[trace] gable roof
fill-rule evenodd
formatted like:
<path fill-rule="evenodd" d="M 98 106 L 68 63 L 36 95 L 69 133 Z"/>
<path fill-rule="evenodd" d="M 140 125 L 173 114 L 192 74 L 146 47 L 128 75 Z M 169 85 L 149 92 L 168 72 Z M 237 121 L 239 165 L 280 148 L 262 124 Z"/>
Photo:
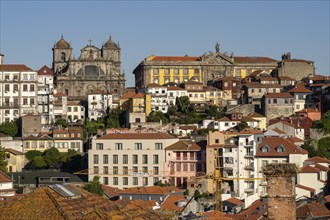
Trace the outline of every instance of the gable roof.
<path fill-rule="evenodd" d="M 26 66 L 27 65 L 21 64 L 1 64 L 0 67 L 0 71 L 17 72 L 23 71 L 21 72 L 28 71 L 26 72 L 34 71 L 31 68 Z"/>
<path fill-rule="evenodd" d="M 165 201 L 161 204 L 161 209 L 166 210 L 168 210 L 179 211 L 179 212 L 183 210 L 185 206 L 180 207 L 176 204 L 181 201 L 186 203 L 186 205 L 189 201 L 185 198 L 183 194 L 179 194 L 181 195 L 171 195 L 167 197 Z"/>
<path fill-rule="evenodd" d="M 4 183 L 13 182 L 15 181 L 13 180 L 6 174 L 0 170 L 0 183 Z"/>
<path fill-rule="evenodd" d="M 154 57 L 149 59 L 149 61 L 168 61 L 181 62 L 198 61 L 199 61 L 199 57 L 187 56 L 154 56 Z"/>
<path fill-rule="evenodd" d="M 287 140 L 281 137 L 264 137 L 262 141 L 259 145 L 257 149 L 256 156 L 259 157 L 286 157 L 290 155 L 288 154 L 307 154 L 309 153 L 305 150 L 299 147 Z M 279 152 L 278 153 L 277 148 L 281 146 L 285 147 L 283 152 Z M 262 147 L 268 147 L 270 151 L 266 152 L 262 152 Z"/>
<path fill-rule="evenodd" d="M 201 150 L 201 147 L 197 144 L 194 142 L 190 140 L 181 140 L 165 148 L 165 150 L 178 151 L 176 150 L 185 151 L 197 151 Z"/>
<path fill-rule="evenodd" d="M 301 206 L 296 209 L 296 217 L 299 218 L 310 219 L 311 216 L 314 219 L 322 217 L 330 217 L 330 211 L 323 205 L 319 203 L 314 202 L 312 203 L 307 203 Z"/>
<path fill-rule="evenodd" d="M 313 188 L 308 187 L 303 185 L 297 184 L 296 183 L 296 187 L 302 189 L 312 192 L 315 192 L 315 189 Z"/>
<path fill-rule="evenodd" d="M 266 95 L 265 93 L 265 98 L 295 98 L 289 93 L 267 93 Z"/>
<path fill-rule="evenodd" d="M 176 139 L 176 137 L 166 133 L 114 133 L 112 134 L 107 134 L 102 136 L 96 139 L 98 139 L 137 139 Z"/>
<path fill-rule="evenodd" d="M 174 186 L 163 187 L 157 186 L 150 186 L 146 187 L 132 187 L 119 192 L 120 196 L 122 194 L 130 194 L 128 195 L 137 194 L 137 195 L 144 194 L 154 194 L 165 195 L 172 194 L 176 192 L 182 192 L 185 190 L 182 190 Z"/>
<path fill-rule="evenodd" d="M 303 86 L 298 86 L 288 91 L 290 93 L 312 93 L 312 91 L 308 89 Z"/>
<path fill-rule="evenodd" d="M 247 57 L 238 56 L 234 56 L 234 62 L 237 63 L 271 63 L 269 62 L 273 63 L 277 63 L 278 61 L 268 57 L 255 57 L 251 56 Z"/>
<path fill-rule="evenodd" d="M 8 152 L 14 155 L 24 155 L 24 153 L 11 148 L 5 148 L 5 152 Z"/>
<path fill-rule="evenodd" d="M 299 170 L 299 173 L 318 173 L 320 172 L 320 168 L 319 170 L 318 168 L 307 165 L 303 167 Z"/>
<path fill-rule="evenodd" d="M 53 76 L 53 71 L 47 66 L 45 65 L 38 70 L 38 75 L 46 75 Z"/>
<path fill-rule="evenodd" d="M 330 160 L 329 160 L 326 158 L 321 157 L 317 156 L 310 158 L 304 161 L 308 162 L 321 163 L 330 163 Z"/>

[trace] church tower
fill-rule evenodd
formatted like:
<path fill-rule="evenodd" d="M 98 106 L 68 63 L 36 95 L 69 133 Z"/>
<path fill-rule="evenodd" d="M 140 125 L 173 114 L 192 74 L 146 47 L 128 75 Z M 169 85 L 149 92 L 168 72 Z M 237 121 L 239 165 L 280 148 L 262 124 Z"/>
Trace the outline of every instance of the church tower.
<path fill-rule="evenodd" d="M 102 47 L 101 53 L 103 58 L 109 61 L 112 61 L 116 63 L 118 62 L 120 63 L 120 49 L 119 45 L 118 45 L 112 40 L 111 35 L 108 40 Z"/>
<path fill-rule="evenodd" d="M 66 68 L 69 62 L 72 58 L 72 49 L 70 45 L 63 37 L 63 34 L 61 38 L 56 44 L 55 44 L 52 50 L 53 50 L 53 64 L 52 68 L 54 72 L 55 75 L 59 75 L 63 70 L 65 68 Z"/>

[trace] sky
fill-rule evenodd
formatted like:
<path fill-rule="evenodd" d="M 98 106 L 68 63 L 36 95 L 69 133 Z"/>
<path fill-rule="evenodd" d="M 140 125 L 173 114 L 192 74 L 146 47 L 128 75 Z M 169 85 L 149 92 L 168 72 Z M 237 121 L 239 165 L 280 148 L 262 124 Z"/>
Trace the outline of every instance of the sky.
<path fill-rule="evenodd" d="M 199 56 L 209 51 L 215 51 L 215 44 L 219 42 L 221 51 L 233 52 L 235 56 L 265 56 L 280 60 L 283 53 L 291 52 L 292 58 L 303 59 L 315 61 L 316 72 L 325 75 L 329 75 L 330 46 L 329 25 L 329 0 L 297 1 L 247 1 L 171 1 L 96 1 L 66 1 L 62 0 L 54 1 L 40 0 L 32 1 L 0 0 L 0 53 L 4 54 L 4 64 L 25 64 L 36 71 L 44 65 L 51 67 L 52 63 L 52 46 L 60 39 L 62 34 L 67 41 L 71 43 L 75 57 L 80 56 L 80 50 L 92 40 L 92 44 L 99 48 L 107 41 L 110 35 L 115 42 L 119 42 L 121 49 L 121 67 L 126 76 L 126 86 L 134 86 L 134 76 L 132 72 L 137 65 L 147 57 L 151 55 L 166 56 Z"/>

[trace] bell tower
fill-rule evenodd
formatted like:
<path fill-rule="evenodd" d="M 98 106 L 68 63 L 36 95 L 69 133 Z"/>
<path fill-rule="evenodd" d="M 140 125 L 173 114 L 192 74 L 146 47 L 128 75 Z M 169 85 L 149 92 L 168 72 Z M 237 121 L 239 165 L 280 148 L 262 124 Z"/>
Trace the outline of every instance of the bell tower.
<path fill-rule="evenodd" d="M 52 49 L 53 51 L 53 61 L 52 68 L 55 75 L 59 75 L 68 64 L 68 63 L 72 58 L 72 49 L 70 45 L 63 37 L 63 35 L 62 35 L 60 40 L 56 43 Z"/>

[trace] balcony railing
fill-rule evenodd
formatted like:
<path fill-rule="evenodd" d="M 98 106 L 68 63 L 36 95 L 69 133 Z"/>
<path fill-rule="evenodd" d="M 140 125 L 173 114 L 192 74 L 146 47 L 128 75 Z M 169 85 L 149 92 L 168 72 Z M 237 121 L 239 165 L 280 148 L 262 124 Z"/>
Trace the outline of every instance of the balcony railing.
<path fill-rule="evenodd" d="M 254 170 L 254 165 L 252 164 L 248 164 L 250 165 L 246 165 L 244 168 L 244 169 L 249 170 Z"/>

